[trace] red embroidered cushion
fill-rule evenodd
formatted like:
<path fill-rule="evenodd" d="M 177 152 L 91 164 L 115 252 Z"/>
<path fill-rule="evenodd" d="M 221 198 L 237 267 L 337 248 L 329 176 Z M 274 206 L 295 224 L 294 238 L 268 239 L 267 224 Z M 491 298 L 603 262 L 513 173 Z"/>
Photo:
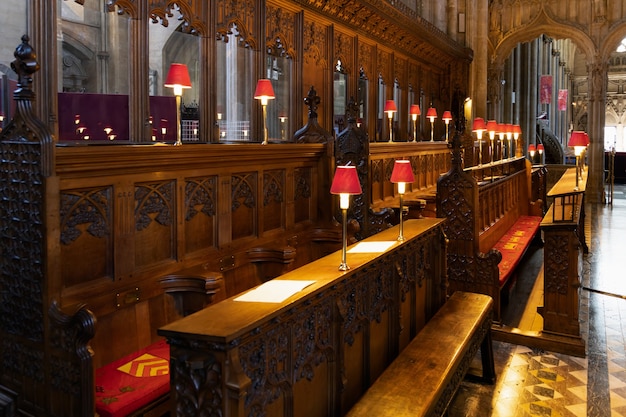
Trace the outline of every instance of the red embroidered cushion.
<path fill-rule="evenodd" d="M 169 360 L 170 354 L 169 345 L 163 340 L 115 361 L 96 370 L 96 410 L 101 417 L 123 417 L 145 406 L 168 392 L 170 387 L 169 368 Z"/>
<path fill-rule="evenodd" d="M 498 265 L 499 271 L 499 282 L 501 287 L 504 285 L 515 268 L 529 245 L 531 240 L 538 231 L 542 218 L 537 216 L 520 216 L 513 226 L 506 232 L 494 247 L 502 253 L 502 259 Z"/>

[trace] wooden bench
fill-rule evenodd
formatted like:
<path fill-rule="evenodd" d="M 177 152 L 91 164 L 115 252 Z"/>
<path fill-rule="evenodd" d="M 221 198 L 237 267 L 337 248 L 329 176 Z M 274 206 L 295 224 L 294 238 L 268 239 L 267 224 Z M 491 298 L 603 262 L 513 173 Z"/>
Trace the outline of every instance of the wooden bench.
<path fill-rule="evenodd" d="M 533 189 L 542 187 L 536 182 L 545 181 L 545 175 L 534 175 L 535 169 L 542 172 L 545 168 L 533 168 L 528 160 L 522 157 L 505 160 L 479 167 L 463 168 L 458 137 L 453 140 L 452 153 L 452 168 L 439 179 L 437 197 L 437 216 L 447 218 L 444 228 L 448 239 L 448 276 L 450 293 L 457 291 L 477 292 L 491 296 L 494 300 L 494 321 L 500 322 L 501 307 L 515 281 L 516 269 L 524 255 L 538 233 L 543 214 L 543 199 L 533 200 Z"/>
<path fill-rule="evenodd" d="M 456 292 L 448 299 L 444 305 L 372 385 L 348 413 L 347 417 L 365 417 L 439 416 L 443 415 L 467 372 L 474 357 L 480 348 L 482 363 L 482 380 L 489 383 L 495 382 L 495 371 L 490 330 L 492 322 L 493 300 L 483 294 Z"/>

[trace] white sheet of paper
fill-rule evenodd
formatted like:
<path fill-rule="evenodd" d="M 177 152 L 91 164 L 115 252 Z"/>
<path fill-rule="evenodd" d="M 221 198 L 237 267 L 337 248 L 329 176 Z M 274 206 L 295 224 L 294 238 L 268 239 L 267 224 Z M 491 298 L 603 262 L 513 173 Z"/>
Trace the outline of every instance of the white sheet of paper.
<path fill-rule="evenodd" d="M 234 301 L 251 302 L 257 302 L 278 303 L 282 302 L 315 282 L 312 280 L 271 280 L 248 292 L 234 299 Z"/>
<path fill-rule="evenodd" d="M 377 242 L 360 242 L 358 243 L 348 250 L 348 253 L 380 253 L 384 252 L 392 246 L 397 241 L 379 241 Z"/>

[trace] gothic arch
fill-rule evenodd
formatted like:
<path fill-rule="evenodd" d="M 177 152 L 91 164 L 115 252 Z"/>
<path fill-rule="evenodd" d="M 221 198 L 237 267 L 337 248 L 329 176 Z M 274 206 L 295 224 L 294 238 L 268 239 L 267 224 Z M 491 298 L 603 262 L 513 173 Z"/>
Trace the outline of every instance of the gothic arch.
<path fill-rule="evenodd" d="M 600 59 L 604 62 L 608 62 L 611 54 L 615 52 L 617 47 L 622 40 L 626 37 L 626 23 L 621 23 L 611 30 L 611 32 L 606 36 L 601 44 L 601 47 L 599 53 Z"/>
<path fill-rule="evenodd" d="M 490 40 L 491 62 L 494 66 L 502 66 L 513 50 L 518 44 L 531 41 L 542 35 L 546 35 L 556 39 L 571 39 L 574 44 L 580 49 L 585 56 L 587 64 L 592 63 L 597 54 L 597 50 L 592 40 L 587 34 L 571 25 L 567 25 L 556 22 L 546 15 L 542 14 L 536 19 L 526 25 L 520 27 L 503 37 L 494 48 Z"/>

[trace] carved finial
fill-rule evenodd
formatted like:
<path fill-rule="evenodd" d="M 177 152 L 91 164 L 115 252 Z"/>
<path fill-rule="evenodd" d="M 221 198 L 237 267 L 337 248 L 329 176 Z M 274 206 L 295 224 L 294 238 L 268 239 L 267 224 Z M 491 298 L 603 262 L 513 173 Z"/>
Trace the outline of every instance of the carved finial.
<path fill-rule="evenodd" d="M 11 68 L 15 71 L 18 76 L 17 90 L 14 93 L 14 99 L 31 99 L 35 96 L 31 89 L 32 81 L 32 74 L 39 70 L 39 65 L 37 61 L 35 51 L 29 43 L 29 35 L 23 35 L 21 39 L 22 43 L 17 47 L 14 53 L 15 59 L 11 64 Z"/>
<path fill-rule="evenodd" d="M 360 110 L 359 106 L 356 102 L 354 98 L 354 97 L 351 96 L 346 106 L 346 118 L 348 123 L 351 124 L 355 124 Z"/>
<path fill-rule="evenodd" d="M 317 106 L 320 102 L 320 98 L 317 94 L 313 86 L 312 85 L 307 95 L 304 99 L 305 104 L 309 107 L 309 111 L 308 115 L 309 119 L 313 118 L 317 118 Z"/>

